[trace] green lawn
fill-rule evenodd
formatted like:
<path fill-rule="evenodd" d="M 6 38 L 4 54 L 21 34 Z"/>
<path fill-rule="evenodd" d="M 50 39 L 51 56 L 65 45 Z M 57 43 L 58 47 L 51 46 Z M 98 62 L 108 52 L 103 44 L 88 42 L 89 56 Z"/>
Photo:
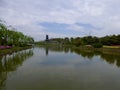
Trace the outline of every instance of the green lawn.
<path fill-rule="evenodd" d="M 114 49 L 120 48 L 120 46 L 103 46 L 103 48 L 114 48 L 112 49 L 116 48 Z"/>

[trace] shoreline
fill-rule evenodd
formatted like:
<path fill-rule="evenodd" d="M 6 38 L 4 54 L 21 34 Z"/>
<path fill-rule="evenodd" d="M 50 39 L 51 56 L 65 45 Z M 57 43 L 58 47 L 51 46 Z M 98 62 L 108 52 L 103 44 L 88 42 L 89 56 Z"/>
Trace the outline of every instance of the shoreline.
<path fill-rule="evenodd" d="M 106 47 L 102 47 L 102 48 L 93 48 L 93 47 L 88 47 L 88 46 L 80 46 L 80 47 L 77 47 L 72 45 L 66 45 L 61 47 L 62 48 L 62 47 L 68 47 L 68 48 L 71 48 L 77 50 L 87 51 L 92 53 L 92 52 L 96 52 L 97 51 L 97 52 L 102 52 L 103 54 L 110 54 L 111 55 L 112 54 L 112 55 L 120 55 L 120 48 L 115 48 L 113 47 L 113 48 L 110 48 L 108 47 L 106 48 Z M 12 47 L 12 48 L 8 48 L 8 49 L 0 49 L 0 56 L 2 56 L 2 55 L 10 54 L 18 51 L 25 50 L 25 49 L 28 49 L 31 48 L 31 46 L 25 46 L 25 47 Z M 40 45 L 40 46 L 44 46 L 44 47 L 54 47 L 54 45 Z M 38 45 L 39 46 L 39 45 Z M 56 45 L 55 45 L 56 46 Z M 58 45 L 59 46 L 59 45 Z"/>
<path fill-rule="evenodd" d="M 74 46 L 71 48 L 78 50 L 80 50 L 89 52 L 93 53 L 91 52 L 98 52 L 103 54 L 116 55 L 120 55 L 120 48 L 107 48 L 109 47 L 105 48 L 107 47 L 97 48 L 89 47 L 85 46 L 75 47 Z"/>
<path fill-rule="evenodd" d="M 14 47 L 6 49 L 0 49 L 0 56 L 13 53 L 19 51 L 31 48 L 31 46 L 27 46 L 25 47 Z"/>
<path fill-rule="evenodd" d="M 97 52 L 105 54 L 114 55 L 120 55 L 120 48 L 115 46 L 104 46 L 101 48 L 94 48 L 90 46 L 81 46 L 77 47 L 73 45 L 66 45 L 62 46 L 58 45 L 51 45 L 47 44 L 45 45 L 36 45 L 38 46 L 52 48 L 50 47 L 55 47 L 64 48 L 64 47 L 68 48 L 72 48 L 73 50 L 77 50 L 82 51 L 89 52 L 93 53 L 91 52 Z"/>

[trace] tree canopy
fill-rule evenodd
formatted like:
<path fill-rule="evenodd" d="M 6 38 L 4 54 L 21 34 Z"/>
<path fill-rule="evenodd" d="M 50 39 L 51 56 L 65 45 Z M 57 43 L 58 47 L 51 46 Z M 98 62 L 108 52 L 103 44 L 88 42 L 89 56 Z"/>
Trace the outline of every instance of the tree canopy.
<path fill-rule="evenodd" d="M 0 45 L 9 45 L 22 46 L 26 45 L 31 44 L 34 42 L 34 39 L 30 36 L 25 35 L 21 32 L 16 31 L 16 30 L 8 28 L 7 25 L 6 25 L 1 22 L 0 23 Z"/>

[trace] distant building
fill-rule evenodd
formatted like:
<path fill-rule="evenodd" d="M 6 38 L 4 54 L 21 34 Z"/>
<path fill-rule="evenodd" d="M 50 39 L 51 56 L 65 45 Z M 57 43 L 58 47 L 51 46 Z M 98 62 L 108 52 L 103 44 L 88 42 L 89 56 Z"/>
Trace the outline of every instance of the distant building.
<path fill-rule="evenodd" d="M 49 35 L 46 35 L 46 39 L 45 40 L 46 44 L 59 44 L 59 42 L 55 39 L 49 39 Z"/>
<path fill-rule="evenodd" d="M 46 35 L 46 41 L 49 41 L 49 37 L 50 36 Z"/>

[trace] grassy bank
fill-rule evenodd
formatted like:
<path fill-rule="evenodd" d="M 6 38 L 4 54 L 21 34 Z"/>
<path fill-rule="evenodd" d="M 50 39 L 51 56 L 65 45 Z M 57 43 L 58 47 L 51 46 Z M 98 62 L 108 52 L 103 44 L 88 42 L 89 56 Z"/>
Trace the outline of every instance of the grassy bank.
<path fill-rule="evenodd" d="M 71 48 L 84 51 L 88 52 L 92 52 L 90 53 L 95 52 L 96 52 L 96 51 L 104 54 L 115 55 L 120 55 L 120 50 L 119 46 L 104 46 L 101 48 L 95 48 L 86 46 L 74 47 L 74 46 Z"/>
<path fill-rule="evenodd" d="M 74 51 L 74 49 L 77 50 L 82 51 L 89 52 L 93 53 L 91 52 L 97 52 L 105 54 L 114 55 L 120 55 L 120 46 L 104 46 L 101 48 L 95 48 L 90 45 L 86 45 L 80 46 L 78 47 L 74 45 L 70 45 L 66 44 L 67 45 L 52 44 L 37 44 L 37 46 L 48 47 L 50 48 L 55 47 L 64 48 L 64 47 L 73 49 Z"/>
<path fill-rule="evenodd" d="M 24 47 L 15 47 L 8 49 L 1 49 L 0 51 L 0 55 L 10 54 L 11 53 L 23 50 L 30 48 L 31 48 L 31 46 L 28 46 Z"/>
<path fill-rule="evenodd" d="M 103 48 L 107 48 L 116 49 L 120 49 L 120 46 L 103 46 Z"/>

